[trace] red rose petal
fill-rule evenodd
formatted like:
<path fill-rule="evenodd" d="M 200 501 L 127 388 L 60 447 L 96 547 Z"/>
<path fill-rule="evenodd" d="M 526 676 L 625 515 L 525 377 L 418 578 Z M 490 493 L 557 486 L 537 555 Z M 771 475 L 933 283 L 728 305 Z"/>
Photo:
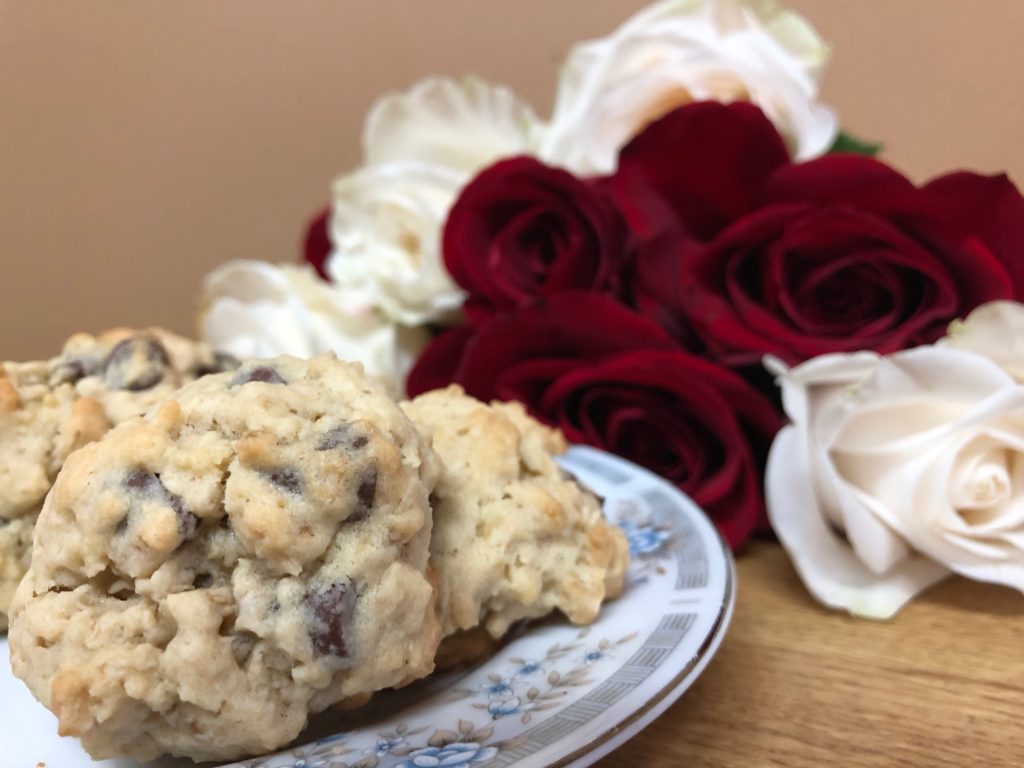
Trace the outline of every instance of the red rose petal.
<path fill-rule="evenodd" d="M 466 349 L 455 379 L 476 396 L 486 399 L 495 397 L 504 372 L 519 361 L 535 359 L 596 359 L 623 350 L 639 348 L 673 348 L 674 344 L 670 337 L 651 320 L 638 316 L 614 300 L 600 294 L 575 291 L 555 296 L 541 304 L 524 308 L 514 313 L 496 317 L 481 327 L 472 346 Z"/>
<path fill-rule="evenodd" d="M 409 375 L 406 384 L 407 394 L 411 397 L 433 389 L 444 387 L 456 380 L 456 372 L 468 346 L 474 337 L 474 330 L 467 326 L 461 326 L 443 332 L 429 343 L 421 353 Z"/>
<path fill-rule="evenodd" d="M 917 191 L 913 184 L 900 173 L 877 159 L 865 155 L 845 154 L 830 154 L 803 163 L 780 166 L 765 182 L 758 192 L 757 201 L 760 206 L 799 203 L 821 206 L 840 205 L 888 215 L 913 212 L 916 208 L 914 201 Z"/>
<path fill-rule="evenodd" d="M 935 179 L 922 188 L 922 207 L 928 211 L 933 230 L 942 231 L 945 237 L 963 242 L 973 240 L 980 242 L 1006 268 L 1012 287 L 1012 297 L 1018 300 L 1024 299 L 1024 199 L 1015 185 L 1005 174 L 990 176 L 967 172 L 956 172 Z"/>
<path fill-rule="evenodd" d="M 326 262 L 332 250 L 332 245 L 329 237 L 328 228 L 331 210 L 329 205 L 313 217 L 307 226 L 303 241 L 303 260 L 310 264 L 324 280 L 330 280 L 329 276 L 326 271 Z"/>

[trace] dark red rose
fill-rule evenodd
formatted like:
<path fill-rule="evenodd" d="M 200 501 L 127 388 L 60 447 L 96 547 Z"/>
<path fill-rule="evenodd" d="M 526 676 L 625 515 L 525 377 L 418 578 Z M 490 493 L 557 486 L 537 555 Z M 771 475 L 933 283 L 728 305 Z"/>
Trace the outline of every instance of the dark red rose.
<path fill-rule="evenodd" d="M 561 428 L 570 441 L 606 449 L 655 471 L 690 495 L 704 509 L 733 548 L 740 545 L 765 520 L 761 485 L 762 457 L 759 452 L 779 428 L 779 418 L 772 404 L 751 388 L 739 375 L 705 360 L 681 351 L 640 350 L 617 354 L 563 373 L 545 390 L 537 415 Z"/>
<path fill-rule="evenodd" d="M 738 217 L 755 208 L 760 186 L 774 171 L 790 162 L 785 143 L 771 123 L 756 106 L 742 101 L 727 105 L 716 102 L 698 102 L 675 110 L 648 126 L 621 150 L 616 173 L 605 182 L 632 230 L 644 235 L 660 232 L 669 226 L 696 240 L 707 240 Z"/>
<path fill-rule="evenodd" d="M 407 391 L 411 396 L 455 382 L 480 399 L 524 400 L 531 407 L 540 401 L 525 398 L 526 392 L 543 389 L 555 373 L 574 366 L 578 360 L 595 360 L 611 353 L 641 348 L 672 349 L 676 344 L 656 323 L 638 315 L 610 297 L 590 292 L 571 291 L 510 313 L 493 317 L 477 329 L 463 326 L 448 330 L 433 340 L 421 354 L 407 380 Z"/>
<path fill-rule="evenodd" d="M 689 348 L 698 338 L 705 354 L 735 367 L 755 363 L 767 352 L 793 363 L 828 352 L 868 349 L 886 353 L 937 339 L 951 322 L 985 301 L 1024 297 L 1024 198 L 1007 178 L 957 172 L 919 188 L 886 164 L 867 156 L 838 154 L 794 164 L 780 152 L 781 142 L 768 120 L 750 105 L 697 105 L 679 109 L 649 127 L 623 151 L 618 175 L 606 182 L 633 226 L 646 237 L 634 261 L 630 297 L 640 311 L 658 320 Z"/>
<path fill-rule="evenodd" d="M 303 260 L 310 264 L 325 281 L 330 279 L 326 272 L 325 265 L 332 248 L 328 232 L 328 226 L 330 214 L 329 206 L 319 212 L 309 223 L 303 241 Z"/>
<path fill-rule="evenodd" d="M 499 162 L 483 171 L 465 187 L 449 213 L 443 237 L 444 260 L 450 274 L 469 294 L 464 309 L 471 321 L 527 304 L 541 297 L 573 289 L 585 289 L 616 294 L 626 256 L 626 227 L 615 207 L 598 188 L 562 170 L 549 167 L 530 157 L 517 157 Z"/>
<path fill-rule="evenodd" d="M 600 447 L 653 469 L 691 495 L 708 513 L 732 545 L 737 546 L 764 520 L 760 478 L 763 450 L 780 424 L 773 406 L 734 373 L 676 348 L 667 334 L 654 323 L 631 312 L 608 297 L 589 293 L 568 293 L 486 322 L 476 329 L 459 328 L 439 337 L 421 358 L 409 380 L 411 394 L 454 381 L 480 399 L 520 400 L 539 419 L 561 428 L 571 441 Z"/>

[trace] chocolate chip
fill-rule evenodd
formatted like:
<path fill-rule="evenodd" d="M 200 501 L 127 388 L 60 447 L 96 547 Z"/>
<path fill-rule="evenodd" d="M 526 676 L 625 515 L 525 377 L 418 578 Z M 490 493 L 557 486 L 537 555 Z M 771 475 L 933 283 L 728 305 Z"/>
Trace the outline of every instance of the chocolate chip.
<path fill-rule="evenodd" d="M 323 435 L 315 450 L 320 451 L 332 450 L 340 447 L 358 450 L 366 446 L 369 440 L 367 435 L 356 432 L 352 424 L 344 424 L 330 430 Z"/>
<path fill-rule="evenodd" d="M 232 355 L 221 352 L 216 352 L 212 361 L 200 363 L 196 367 L 193 372 L 196 377 L 236 370 L 240 365 L 240 361 Z"/>
<path fill-rule="evenodd" d="M 354 510 L 346 520 L 350 522 L 357 522 L 366 518 L 372 509 L 375 500 L 378 477 L 377 469 L 371 469 L 363 476 L 357 489 L 357 503 Z"/>
<path fill-rule="evenodd" d="M 193 580 L 193 587 L 196 589 L 204 589 L 210 587 L 214 583 L 214 579 L 211 574 L 203 573 L 195 576 Z"/>
<path fill-rule="evenodd" d="M 127 488 L 149 494 L 165 490 L 163 485 L 155 474 L 146 471 L 141 469 L 133 469 L 125 477 L 124 484 Z"/>
<path fill-rule="evenodd" d="M 124 486 L 138 495 L 148 498 L 155 498 L 173 509 L 178 517 L 179 533 L 184 541 L 192 540 L 198 533 L 201 521 L 194 513 L 186 509 L 181 498 L 167 489 L 161 481 L 158 475 L 142 469 L 133 469 L 125 477 L 123 481 Z M 120 533 L 127 528 L 127 518 L 118 523 L 117 532 Z"/>
<path fill-rule="evenodd" d="M 104 381 L 110 388 L 132 391 L 144 391 L 152 388 L 161 382 L 171 365 L 171 360 L 164 346 L 154 338 L 143 336 L 134 336 L 120 341 L 109 353 L 104 364 Z"/>
<path fill-rule="evenodd" d="M 182 537 L 185 541 L 189 541 L 195 538 L 198 533 L 200 526 L 200 519 L 192 512 L 184 509 L 179 497 L 171 496 L 171 505 L 175 510 L 178 515 L 179 531 Z"/>
<path fill-rule="evenodd" d="M 51 384 L 55 386 L 60 384 L 67 383 L 74 384 L 94 372 L 95 368 L 95 364 L 83 359 L 70 359 L 60 361 L 53 370 L 51 377 Z"/>
<path fill-rule="evenodd" d="M 233 637 L 231 643 L 231 651 L 236 662 L 239 667 L 243 666 L 249 659 L 255 647 L 258 640 L 257 636 L 251 632 L 243 630 Z"/>
<path fill-rule="evenodd" d="M 254 368 L 240 371 L 236 377 L 231 381 L 231 386 L 243 385 L 252 382 L 260 382 L 274 384 L 286 384 L 285 380 L 273 368 L 266 366 L 259 366 Z"/>
<path fill-rule="evenodd" d="M 293 469 L 285 468 L 275 468 L 262 471 L 262 474 L 274 485 L 289 493 L 299 495 L 302 491 L 302 477 L 300 473 Z"/>
<path fill-rule="evenodd" d="M 306 601 L 310 611 L 309 632 L 314 649 L 318 654 L 343 658 L 348 658 L 349 654 L 345 638 L 353 617 L 357 595 L 352 585 L 346 581 L 325 586 L 315 587 L 307 593 Z"/>

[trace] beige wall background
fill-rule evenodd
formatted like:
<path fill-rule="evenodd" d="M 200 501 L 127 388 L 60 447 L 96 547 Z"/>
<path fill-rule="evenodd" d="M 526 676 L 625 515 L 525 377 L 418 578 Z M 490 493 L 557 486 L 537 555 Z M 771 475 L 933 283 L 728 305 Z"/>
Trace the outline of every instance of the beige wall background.
<path fill-rule="evenodd" d="M 0 0 L 0 360 L 51 356 L 67 334 L 118 324 L 162 324 L 183 333 L 193 333 L 198 284 L 208 269 L 229 258 L 292 260 L 306 217 L 326 200 L 330 179 L 358 162 L 360 122 L 375 96 L 433 73 L 473 73 L 508 84 L 545 114 L 552 100 L 557 66 L 574 40 L 603 34 L 645 3 L 628 0 L 430 0 L 301 0 L 188 0 L 173 3 L 150 0 Z M 1024 184 L 1024 1 L 1011 0 L 792 0 L 835 47 L 823 92 L 850 131 L 886 142 L 888 160 L 920 179 L 956 167 L 1008 172 Z"/>

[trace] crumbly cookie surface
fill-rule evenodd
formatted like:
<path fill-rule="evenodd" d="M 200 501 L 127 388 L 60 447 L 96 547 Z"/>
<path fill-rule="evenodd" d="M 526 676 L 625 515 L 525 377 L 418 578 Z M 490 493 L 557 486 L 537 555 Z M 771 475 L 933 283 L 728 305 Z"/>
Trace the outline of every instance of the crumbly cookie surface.
<path fill-rule="evenodd" d="M 93 756 L 127 755 L 144 761 L 165 752 L 209 761 L 271 751 L 296 738 L 312 712 L 429 674 L 440 638 L 434 593 L 427 575 L 431 518 L 428 500 L 439 470 L 436 457 L 400 408 L 354 366 L 321 356 L 306 362 L 287 357 L 247 364 L 235 372 L 209 376 L 186 386 L 145 416 L 125 422 L 69 458 L 39 516 L 32 562 L 12 605 L 10 641 L 13 670 L 58 717 L 61 733 L 78 736 Z"/>
<path fill-rule="evenodd" d="M 433 497 L 434 533 L 431 544 L 431 562 L 437 572 L 439 609 L 445 636 L 482 625 L 494 637 L 501 637 L 516 621 L 538 618 L 558 609 L 576 624 L 593 622 L 603 601 L 620 593 L 629 551 L 622 531 L 605 521 L 597 499 L 563 474 L 552 457 L 566 448 L 563 436 L 532 419 L 518 403 L 481 404 L 454 386 L 419 396 L 402 406 L 431 442 L 445 467 Z"/>
<path fill-rule="evenodd" d="M 121 328 L 95 336 L 80 333 L 69 339 L 60 355 L 48 361 L 0 364 L 0 631 L 6 626 L 6 612 L 13 592 L 23 573 L 30 555 L 31 528 L 58 471 L 72 451 L 100 437 L 115 424 L 143 412 L 183 384 L 205 374 L 235 368 L 238 362 L 213 352 L 207 345 L 188 340 L 158 328 L 135 330 Z"/>

